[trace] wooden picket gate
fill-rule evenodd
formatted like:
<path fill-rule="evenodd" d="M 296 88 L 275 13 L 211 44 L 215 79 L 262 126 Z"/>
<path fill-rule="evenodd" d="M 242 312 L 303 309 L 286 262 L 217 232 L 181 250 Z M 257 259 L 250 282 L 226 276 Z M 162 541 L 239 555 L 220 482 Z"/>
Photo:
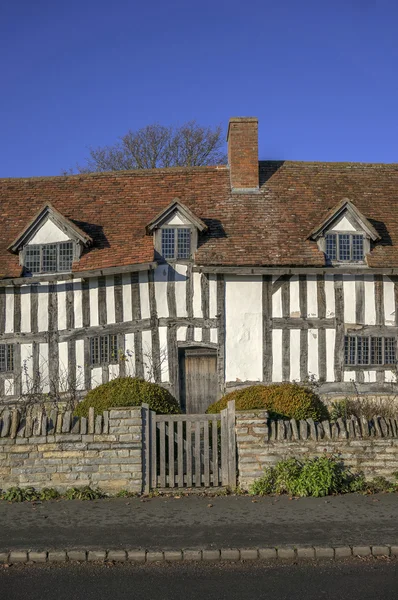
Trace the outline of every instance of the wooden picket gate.
<path fill-rule="evenodd" d="M 235 404 L 232 400 L 226 409 L 216 414 L 158 415 L 149 409 L 148 405 L 143 404 L 143 486 L 146 493 L 153 489 L 200 488 L 236 487 L 236 447 L 235 424 Z"/>

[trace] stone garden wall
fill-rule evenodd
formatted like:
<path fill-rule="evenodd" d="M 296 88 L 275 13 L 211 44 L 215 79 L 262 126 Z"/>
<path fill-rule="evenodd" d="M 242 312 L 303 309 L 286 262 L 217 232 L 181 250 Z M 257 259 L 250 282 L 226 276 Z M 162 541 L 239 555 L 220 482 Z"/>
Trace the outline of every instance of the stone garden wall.
<path fill-rule="evenodd" d="M 357 471 L 363 471 L 366 477 L 384 476 L 391 479 L 394 472 L 398 470 L 398 421 L 394 419 L 385 419 L 376 417 L 370 421 L 354 419 L 346 420 L 340 419 L 336 422 L 325 421 L 317 424 L 311 419 L 299 421 L 269 421 L 267 412 L 257 411 L 255 412 L 236 413 L 236 431 L 238 458 L 239 484 L 246 490 L 254 480 L 262 475 L 265 467 L 273 465 L 286 458 L 293 457 L 299 458 L 320 456 L 324 453 L 339 454 L 346 465 Z"/>
<path fill-rule="evenodd" d="M 53 487 L 62 492 L 71 487 L 88 485 L 97 486 L 107 492 L 115 492 L 122 489 L 140 493 L 142 489 L 142 430 L 141 409 L 115 409 L 94 418 L 94 411 L 90 411 L 89 418 L 73 418 L 70 412 L 59 415 L 55 409 L 47 416 L 40 413 L 34 418 L 29 417 L 21 421 L 18 410 L 4 411 L 0 423 L 0 489 L 6 489 L 12 486 L 32 486 L 38 488 Z"/>

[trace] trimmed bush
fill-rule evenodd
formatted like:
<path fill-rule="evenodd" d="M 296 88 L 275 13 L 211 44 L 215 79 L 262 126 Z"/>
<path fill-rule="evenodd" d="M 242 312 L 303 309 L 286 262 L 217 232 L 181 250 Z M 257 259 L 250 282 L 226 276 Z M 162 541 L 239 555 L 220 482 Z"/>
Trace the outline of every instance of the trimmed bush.
<path fill-rule="evenodd" d="M 176 399 L 172 396 L 168 390 L 154 383 L 148 382 L 142 379 L 129 377 L 117 378 L 99 386 L 88 392 L 85 398 L 77 407 L 74 414 L 79 417 L 88 417 L 89 408 L 94 407 L 96 416 L 102 414 L 104 410 L 108 410 L 114 407 L 137 407 L 142 405 L 142 403 L 147 403 L 152 410 L 159 414 L 179 414 L 181 411 Z"/>
<path fill-rule="evenodd" d="M 266 386 L 264 385 L 255 385 L 234 391 L 226 395 L 208 408 L 207 412 L 213 414 L 218 413 L 225 408 L 230 400 L 235 400 L 235 406 L 237 411 L 247 411 L 260 409 L 269 411 L 271 418 L 302 419 L 312 418 L 315 420 L 324 420 L 328 418 L 328 413 L 326 407 L 317 395 L 310 388 L 293 383 L 283 383 Z"/>

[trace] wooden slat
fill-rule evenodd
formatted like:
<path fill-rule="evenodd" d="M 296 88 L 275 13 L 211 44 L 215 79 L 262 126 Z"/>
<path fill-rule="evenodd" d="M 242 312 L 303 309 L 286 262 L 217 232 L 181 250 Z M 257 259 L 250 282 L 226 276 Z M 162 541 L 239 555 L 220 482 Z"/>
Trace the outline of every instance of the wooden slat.
<path fill-rule="evenodd" d="M 230 401 L 227 408 L 228 412 L 228 463 L 229 481 L 229 485 L 232 489 L 236 489 L 236 443 L 235 420 L 235 401 Z"/>
<path fill-rule="evenodd" d="M 149 405 L 144 403 L 142 406 L 142 415 L 144 427 L 144 463 L 143 467 L 144 475 L 144 491 L 148 494 L 150 490 L 151 470 L 151 466 L 150 443 L 151 439 L 150 424 L 150 416 Z"/>
<path fill-rule="evenodd" d="M 204 431 L 204 439 L 203 437 L 204 443 L 204 486 L 209 488 L 210 484 L 210 471 L 209 466 L 210 468 L 209 461 L 210 463 L 209 453 L 210 449 L 209 448 L 209 422 L 203 421 Z"/>
<path fill-rule="evenodd" d="M 220 416 L 217 414 L 191 414 L 189 415 L 183 414 L 179 415 L 156 415 L 156 421 L 159 423 L 163 421 L 172 421 L 177 422 L 179 421 L 195 423 L 195 422 L 208 421 L 216 421 L 220 419 Z"/>
<path fill-rule="evenodd" d="M 186 424 L 186 477 L 187 487 L 192 487 L 192 432 L 191 423 L 189 420 Z"/>
<path fill-rule="evenodd" d="M 168 427 L 168 465 L 169 483 L 169 487 L 175 487 L 175 478 L 174 455 L 174 421 L 169 420 Z"/>
<path fill-rule="evenodd" d="M 221 478 L 221 482 L 223 486 L 227 486 L 229 482 L 228 479 L 228 428 L 227 409 L 221 410 Z"/>
<path fill-rule="evenodd" d="M 213 476 L 213 486 L 218 486 L 220 477 L 219 476 L 218 452 L 218 431 L 217 422 L 212 421 L 212 460 L 213 472 L 212 470 Z"/>
<path fill-rule="evenodd" d="M 178 476 L 178 487 L 184 487 L 184 460 L 183 462 L 184 455 L 184 451 L 183 428 L 183 422 L 178 420 L 177 425 L 177 438 L 178 442 L 177 446 Z"/>
<path fill-rule="evenodd" d="M 164 421 L 160 423 L 159 422 L 160 438 L 159 448 L 160 456 L 160 486 L 164 488 L 166 485 L 166 446 L 165 442 L 166 438 L 165 433 L 165 423 Z"/>
<path fill-rule="evenodd" d="M 151 411 L 150 415 L 151 435 L 151 486 L 154 490 L 157 486 L 157 424 L 155 419 L 156 415 L 154 411 Z"/>
<path fill-rule="evenodd" d="M 195 445 L 194 449 L 195 459 L 195 486 L 200 488 L 201 484 L 201 469 L 200 442 L 201 424 L 199 420 L 195 424 Z"/>

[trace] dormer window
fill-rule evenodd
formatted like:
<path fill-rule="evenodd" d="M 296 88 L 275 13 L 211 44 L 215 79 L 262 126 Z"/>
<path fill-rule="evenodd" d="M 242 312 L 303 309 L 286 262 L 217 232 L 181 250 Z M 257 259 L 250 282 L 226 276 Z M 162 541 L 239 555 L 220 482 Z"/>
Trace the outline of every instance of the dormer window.
<path fill-rule="evenodd" d="M 73 260 L 73 242 L 62 242 L 51 244 L 38 244 L 26 245 L 24 253 L 24 270 L 28 273 L 35 274 L 39 273 L 62 272 L 66 272 L 71 271 Z"/>
<path fill-rule="evenodd" d="M 362 234 L 342 233 L 329 233 L 325 236 L 326 240 L 326 245 L 325 252 L 326 256 L 329 261 L 356 262 L 364 262 L 364 237 Z"/>
<path fill-rule="evenodd" d="M 157 215 L 147 226 L 147 233 L 154 236 L 154 243 L 156 260 L 164 261 L 183 260 L 191 260 L 198 246 L 198 235 L 207 229 L 207 225 L 188 208 L 176 199 Z"/>
<path fill-rule="evenodd" d="M 191 258 L 191 229 L 186 227 L 176 227 L 174 228 L 166 227 L 161 229 L 161 250 L 162 256 L 166 259 L 187 259 Z"/>

